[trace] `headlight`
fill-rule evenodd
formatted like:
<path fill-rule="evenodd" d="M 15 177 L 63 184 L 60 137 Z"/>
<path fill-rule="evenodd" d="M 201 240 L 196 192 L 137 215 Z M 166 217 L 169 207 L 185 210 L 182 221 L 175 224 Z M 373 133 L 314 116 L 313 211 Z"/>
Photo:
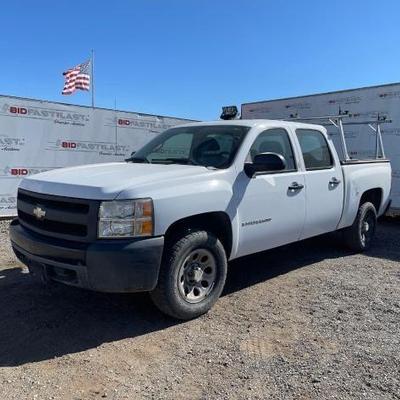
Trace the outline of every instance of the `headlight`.
<path fill-rule="evenodd" d="M 99 211 L 98 234 L 98 238 L 113 238 L 136 237 L 151 236 L 153 233 L 153 204 L 151 199 L 139 199 L 137 200 L 123 200 L 107 201 L 101 202 Z"/>

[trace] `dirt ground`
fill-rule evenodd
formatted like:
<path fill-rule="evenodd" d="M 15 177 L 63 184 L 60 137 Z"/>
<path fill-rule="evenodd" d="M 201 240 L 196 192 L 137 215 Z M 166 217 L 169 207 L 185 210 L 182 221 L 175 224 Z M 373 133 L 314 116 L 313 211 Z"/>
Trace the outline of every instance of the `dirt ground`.
<path fill-rule="evenodd" d="M 7 223 L 0 224 L 0 399 L 278 399 L 400 399 L 400 221 L 380 224 L 374 248 L 366 254 L 354 255 L 343 249 L 337 237 L 325 236 L 245 258 L 231 263 L 225 292 L 215 308 L 207 315 L 193 321 L 181 323 L 167 318 L 154 308 L 146 294 L 124 295 L 106 295 L 60 286 L 47 288 L 21 268 L 12 255 L 8 244 Z"/>

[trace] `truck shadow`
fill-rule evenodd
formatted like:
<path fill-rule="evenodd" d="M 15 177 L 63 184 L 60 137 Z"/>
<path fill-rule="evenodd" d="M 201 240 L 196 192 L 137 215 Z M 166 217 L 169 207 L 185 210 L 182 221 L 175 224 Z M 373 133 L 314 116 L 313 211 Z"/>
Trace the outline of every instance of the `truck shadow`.
<path fill-rule="evenodd" d="M 53 358 L 94 348 L 105 343 L 139 336 L 170 327 L 179 323 L 165 316 L 154 307 L 146 294 L 114 295 L 96 293 L 59 285 L 44 286 L 39 280 L 26 273 L 21 268 L 10 268 L 0 271 L 0 366 L 16 366 Z M 254 255 L 231 262 L 224 296 L 258 283 L 320 261 L 324 259 L 342 257 L 350 254 L 341 247 L 337 235 L 327 235 Z M 374 257 L 388 257 L 400 261 L 398 242 L 389 246 L 385 235 L 398 235 L 398 225 L 393 230 L 378 236 L 376 247 L 367 254 Z"/>
<path fill-rule="evenodd" d="M 354 255 L 351 251 L 347 250 L 343 243 L 342 237 L 340 233 L 331 233 L 288 245 L 235 260 L 230 263 L 229 276 L 225 289 L 224 294 L 228 294 L 258 283 L 289 272 L 299 268 L 305 267 L 326 259 L 331 259 Z M 364 254 L 370 257 L 385 259 L 400 262 L 400 220 L 393 221 L 382 220 L 378 226 L 373 247 Z"/>
<path fill-rule="evenodd" d="M 354 255 L 351 251 L 347 250 L 343 244 L 342 236 L 339 232 L 320 236 L 242 258 L 231 262 L 224 292 L 224 296 L 258 283 L 306 266 L 310 266 L 313 264 L 326 259 L 331 259 Z M 366 256 L 376 258 L 400 262 L 400 219 L 384 220 L 383 218 L 378 226 L 373 247 L 365 253 Z"/>
<path fill-rule="evenodd" d="M 155 308 L 146 294 L 132 294 L 122 295 L 97 293 L 56 284 L 52 285 L 45 285 L 38 279 L 18 268 L 0 271 L 0 366 L 16 366 L 61 356 L 94 348 L 102 344 L 126 338 L 139 336 L 171 326 L 177 322 L 165 316 Z"/>

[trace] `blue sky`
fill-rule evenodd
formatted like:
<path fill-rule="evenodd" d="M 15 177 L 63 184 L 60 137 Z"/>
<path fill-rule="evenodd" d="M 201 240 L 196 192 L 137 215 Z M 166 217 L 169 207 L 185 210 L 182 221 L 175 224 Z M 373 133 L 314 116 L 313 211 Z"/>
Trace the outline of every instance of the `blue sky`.
<path fill-rule="evenodd" d="M 2 3 L 0 18 L 1 33 L 0 93 L 3 94 L 90 105 L 90 96 L 87 92 L 65 97 L 60 94 L 63 84 L 62 71 L 86 59 L 93 47 L 95 51 L 96 106 L 113 108 L 115 97 L 118 109 L 202 119 L 214 119 L 218 116 L 222 105 L 292 96 L 400 81 L 400 0 L 394 0 L 318 0 L 229 0 L 128 0 L 71 2 L 62 0 L 52 1 L 20 1 Z"/>

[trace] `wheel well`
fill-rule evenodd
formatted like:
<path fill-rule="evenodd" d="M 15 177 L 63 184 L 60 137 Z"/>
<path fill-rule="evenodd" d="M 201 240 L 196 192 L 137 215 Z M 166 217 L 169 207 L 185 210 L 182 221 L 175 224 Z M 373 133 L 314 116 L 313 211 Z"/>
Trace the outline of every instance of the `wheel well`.
<path fill-rule="evenodd" d="M 377 214 L 379 211 L 379 209 L 381 205 L 382 197 L 382 189 L 378 188 L 368 190 L 362 194 L 360 201 L 360 206 L 366 202 L 371 202 L 375 207 Z"/>
<path fill-rule="evenodd" d="M 232 228 L 229 216 L 224 212 L 208 212 L 184 218 L 173 223 L 167 230 L 165 234 L 165 240 L 166 244 L 169 244 L 181 234 L 196 229 L 202 229 L 213 233 L 221 242 L 224 247 L 228 259 L 232 249 Z"/>

